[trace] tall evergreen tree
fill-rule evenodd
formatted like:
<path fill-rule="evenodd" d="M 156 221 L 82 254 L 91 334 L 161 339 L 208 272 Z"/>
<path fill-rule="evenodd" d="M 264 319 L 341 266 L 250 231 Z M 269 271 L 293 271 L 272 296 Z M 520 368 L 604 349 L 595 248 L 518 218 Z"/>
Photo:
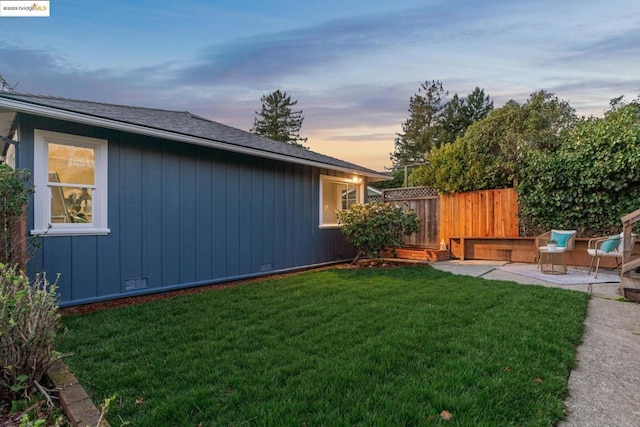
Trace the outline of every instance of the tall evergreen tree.
<path fill-rule="evenodd" d="M 441 117 L 441 131 L 438 143 L 436 147 L 440 147 L 446 144 L 453 143 L 459 137 L 463 136 L 466 131 L 472 124 L 485 118 L 493 109 L 493 102 L 488 95 L 485 94 L 483 89 L 477 87 L 464 98 L 459 98 L 457 93 L 447 103 L 444 111 Z"/>
<path fill-rule="evenodd" d="M 467 127 L 474 123 L 483 119 L 494 109 L 494 104 L 489 95 L 485 95 L 484 90 L 476 86 L 472 92 L 468 94 L 465 100 L 464 115 L 467 120 Z"/>
<path fill-rule="evenodd" d="M 438 137 L 438 142 L 437 147 L 454 142 L 458 136 L 461 136 L 469 125 L 468 120 L 466 115 L 467 109 L 466 103 L 464 98 L 459 98 L 457 92 L 446 104 L 440 120 L 440 131 Z"/>
<path fill-rule="evenodd" d="M 493 109 L 493 102 L 488 95 L 485 95 L 484 90 L 477 87 L 465 97 L 460 97 L 455 93 L 451 99 L 447 100 L 448 93 L 438 80 L 424 82 L 419 89 L 418 93 L 411 98 L 409 108 L 410 116 L 402 125 L 403 133 L 397 134 L 395 141 L 395 150 L 390 157 L 395 167 L 411 164 L 422 163 L 431 150 L 453 142 L 459 137 L 463 136 L 470 125 L 486 117 Z"/>
<path fill-rule="evenodd" d="M 302 115 L 302 110 L 292 111 L 292 107 L 296 106 L 298 101 L 291 101 L 291 97 L 285 92 L 281 92 L 279 89 L 272 93 L 261 97 L 262 107 L 261 112 L 254 112 L 258 117 L 254 118 L 254 123 L 251 132 L 268 138 L 284 142 L 288 144 L 307 149 L 309 148 L 302 144 L 307 142 L 307 138 L 300 137 L 300 131 L 304 118 Z"/>
<path fill-rule="evenodd" d="M 403 133 L 398 133 L 395 142 L 395 150 L 390 156 L 395 167 L 423 162 L 426 153 L 434 146 L 438 146 L 438 138 L 440 118 L 445 107 L 445 99 L 448 94 L 444 89 L 441 82 L 435 80 L 422 83 L 417 93 L 410 98 L 409 108 L 410 116 L 402 125 Z"/>

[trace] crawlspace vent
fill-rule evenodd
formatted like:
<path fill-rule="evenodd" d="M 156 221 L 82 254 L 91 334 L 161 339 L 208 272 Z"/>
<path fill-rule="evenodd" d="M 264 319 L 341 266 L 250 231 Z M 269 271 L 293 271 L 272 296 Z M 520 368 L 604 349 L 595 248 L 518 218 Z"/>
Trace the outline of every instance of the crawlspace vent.
<path fill-rule="evenodd" d="M 141 289 L 146 289 L 148 286 L 148 278 L 137 278 L 133 279 L 129 279 L 125 280 L 125 290 L 128 291 L 136 290 Z"/>
<path fill-rule="evenodd" d="M 260 265 L 260 271 L 263 272 L 269 271 L 273 270 L 273 263 L 264 263 Z"/>

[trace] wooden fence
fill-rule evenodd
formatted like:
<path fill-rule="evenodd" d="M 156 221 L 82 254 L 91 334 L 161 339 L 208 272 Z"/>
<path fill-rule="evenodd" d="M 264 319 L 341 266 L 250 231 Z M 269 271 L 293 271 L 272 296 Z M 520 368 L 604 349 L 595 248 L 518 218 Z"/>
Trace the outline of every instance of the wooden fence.
<path fill-rule="evenodd" d="M 533 263 L 535 258 L 535 237 L 519 237 L 518 197 L 515 189 L 484 190 L 446 195 L 438 195 L 431 189 L 423 187 L 408 188 L 384 190 L 383 200 L 414 210 L 422 220 L 424 230 L 404 240 L 407 247 L 411 247 L 403 257 L 418 259 L 437 259 L 433 258 L 421 258 L 424 253 L 415 249 L 424 248 L 427 252 L 438 247 L 443 240 L 451 257 L 462 259 L 475 259 L 498 260 Z M 625 257 L 621 282 L 626 284 L 624 291 L 633 297 L 633 301 L 640 301 L 640 273 L 635 272 L 640 266 L 640 259 L 629 261 L 631 252 L 637 253 L 640 243 L 636 242 L 635 248 L 625 247 Z M 577 265 L 588 266 L 592 259 L 587 253 L 588 238 L 577 238 L 574 253 Z M 629 236 L 634 223 L 640 223 L 640 209 L 622 218 L 625 232 Z M 615 268 L 617 264 L 612 260 L 602 260 L 606 267 Z"/>
<path fill-rule="evenodd" d="M 437 192 L 431 188 L 425 187 L 413 187 L 409 188 L 389 189 L 383 191 L 382 198 L 383 201 L 393 203 L 406 209 L 413 209 L 421 220 L 421 231 L 408 236 L 402 241 L 406 246 L 410 246 L 424 248 L 437 248 L 438 244 L 439 225 L 438 210 L 438 199 Z"/>
<path fill-rule="evenodd" d="M 448 241 L 450 237 L 519 237 L 518 207 L 517 194 L 514 188 L 507 189 L 483 190 L 439 196 L 439 240 Z"/>
<path fill-rule="evenodd" d="M 403 241 L 408 246 L 415 246 L 423 248 L 438 248 L 443 240 L 448 245 L 451 237 L 518 237 L 519 233 L 517 194 L 514 189 L 484 190 L 446 195 L 439 195 L 432 189 L 425 186 L 384 190 L 382 196 L 383 201 L 391 202 L 408 209 L 413 209 L 421 219 L 422 225 L 421 232 L 413 234 Z"/>

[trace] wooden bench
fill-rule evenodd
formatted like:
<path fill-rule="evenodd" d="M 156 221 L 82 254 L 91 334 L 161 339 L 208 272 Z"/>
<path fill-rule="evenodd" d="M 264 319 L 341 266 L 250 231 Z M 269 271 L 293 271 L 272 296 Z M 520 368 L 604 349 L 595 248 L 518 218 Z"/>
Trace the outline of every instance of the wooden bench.
<path fill-rule="evenodd" d="M 449 238 L 449 247 L 452 257 L 462 260 L 469 259 L 477 259 L 522 262 L 534 262 L 535 256 L 535 238 L 531 237 L 488 237 L 466 236 L 454 236 Z"/>

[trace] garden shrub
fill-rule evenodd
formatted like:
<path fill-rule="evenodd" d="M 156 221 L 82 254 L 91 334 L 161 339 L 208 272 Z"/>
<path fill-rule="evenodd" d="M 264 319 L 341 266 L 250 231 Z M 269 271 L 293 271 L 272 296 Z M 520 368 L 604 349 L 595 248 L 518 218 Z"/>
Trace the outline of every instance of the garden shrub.
<path fill-rule="evenodd" d="M 9 395 L 14 399 L 21 395 L 27 396 L 35 383 L 40 381 L 56 358 L 55 348 L 61 331 L 60 315 L 57 305 L 57 283 L 50 284 L 44 274 L 39 275 L 31 284 L 26 276 L 17 266 L 0 265 L 0 394 Z"/>
<path fill-rule="evenodd" d="M 21 219 L 30 194 L 33 193 L 33 186 L 29 183 L 30 175 L 30 171 L 25 169 L 19 170 L 15 170 L 4 163 L 0 163 L 0 263 L 9 264 L 23 261 L 25 254 L 23 252 L 26 248 L 23 244 L 26 237 L 18 236 L 14 233 L 15 228 Z"/>
<path fill-rule="evenodd" d="M 413 210 L 404 211 L 402 208 L 390 203 L 382 202 L 371 202 L 361 205 L 355 204 L 350 206 L 347 210 L 337 212 L 338 221 L 342 226 L 342 231 L 347 241 L 357 248 L 359 252 L 353 262 L 355 263 L 363 254 L 375 257 L 379 256 L 380 251 L 391 249 L 392 253 L 397 256 L 395 249 L 402 245 L 402 236 L 420 231 L 420 220 Z"/>

